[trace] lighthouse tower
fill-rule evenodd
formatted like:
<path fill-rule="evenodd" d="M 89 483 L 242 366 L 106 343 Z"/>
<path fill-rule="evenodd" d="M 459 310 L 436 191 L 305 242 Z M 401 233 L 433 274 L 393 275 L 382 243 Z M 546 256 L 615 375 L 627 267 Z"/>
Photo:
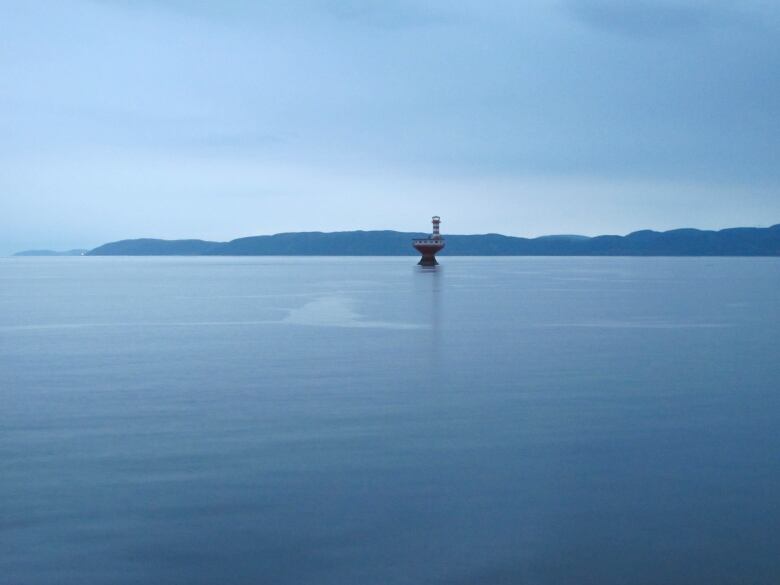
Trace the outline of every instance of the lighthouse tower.
<path fill-rule="evenodd" d="M 429 238 L 418 239 L 414 239 L 412 243 L 415 249 L 420 252 L 422 256 L 418 264 L 422 266 L 436 266 L 438 263 L 435 258 L 435 254 L 445 247 L 445 242 L 440 233 L 440 217 L 435 215 L 432 219 L 433 232 Z"/>

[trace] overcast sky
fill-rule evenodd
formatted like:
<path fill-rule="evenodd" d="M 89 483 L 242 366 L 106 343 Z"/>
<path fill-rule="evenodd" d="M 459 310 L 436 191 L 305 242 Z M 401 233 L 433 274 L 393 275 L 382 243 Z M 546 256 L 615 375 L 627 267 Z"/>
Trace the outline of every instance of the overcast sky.
<path fill-rule="evenodd" d="M 26 248 L 92 247 L 110 240 L 137 237 L 226 239 L 285 231 L 368 229 L 428 230 L 430 215 L 441 214 L 444 233 L 498 232 L 515 235 L 624 233 L 643 228 L 762 226 L 780 223 L 780 3 L 775 0 L 496 0 L 397 1 L 351 0 L 1 0 L 0 5 L 0 254 Z"/>

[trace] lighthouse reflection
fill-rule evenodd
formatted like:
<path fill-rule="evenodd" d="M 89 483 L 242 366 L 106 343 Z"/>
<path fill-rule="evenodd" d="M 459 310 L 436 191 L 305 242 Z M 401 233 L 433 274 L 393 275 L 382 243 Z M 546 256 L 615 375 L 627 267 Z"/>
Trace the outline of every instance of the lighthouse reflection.
<path fill-rule="evenodd" d="M 425 353 L 434 364 L 438 364 L 441 356 L 442 328 L 444 322 L 443 315 L 443 299 L 445 284 L 445 269 L 441 265 L 429 266 L 418 266 L 414 268 L 415 295 L 419 302 L 420 311 L 424 313 L 420 316 L 421 321 L 429 325 L 430 338 L 425 342 L 428 346 Z"/>

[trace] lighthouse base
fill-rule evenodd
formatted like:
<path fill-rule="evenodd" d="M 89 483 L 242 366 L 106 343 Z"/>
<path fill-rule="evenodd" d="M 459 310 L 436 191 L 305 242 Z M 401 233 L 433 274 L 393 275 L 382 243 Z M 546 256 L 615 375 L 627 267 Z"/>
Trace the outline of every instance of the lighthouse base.
<path fill-rule="evenodd" d="M 421 239 L 413 240 L 413 246 L 422 256 L 418 264 L 419 266 L 432 267 L 438 265 L 435 255 L 444 248 L 444 244 L 443 240 L 439 238 L 437 239 L 429 238 L 431 239 Z"/>
<path fill-rule="evenodd" d="M 430 267 L 438 265 L 438 263 L 434 255 L 423 254 L 418 264 L 420 266 L 425 266 Z"/>

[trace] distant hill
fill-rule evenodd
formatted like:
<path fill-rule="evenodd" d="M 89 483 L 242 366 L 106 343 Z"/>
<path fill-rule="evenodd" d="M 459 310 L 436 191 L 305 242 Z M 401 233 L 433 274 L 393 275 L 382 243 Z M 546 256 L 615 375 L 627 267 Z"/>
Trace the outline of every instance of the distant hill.
<path fill-rule="evenodd" d="M 471 235 L 445 235 L 446 247 L 442 254 L 459 255 L 511 256 L 516 255 L 547 256 L 780 256 L 780 224 L 767 228 L 733 228 L 716 231 L 680 229 L 663 232 L 644 230 L 623 236 L 609 235 L 590 237 L 573 235 L 545 236 L 531 239 L 493 234 Z M 352 231 L 348 232 L 303 232 L 241 238 L 224 243 L 199 240 L 168 240 L 146 239 L 124 240 L 103 245 L 88 252 L 88 255 L 308 255 L 382 256 L 416 254 L 409 241 L 428 234 L 390 231 Z"/>
<path fill-rule="evenodd" d="M 12 256 L 79 256 L 86 255 L 89 251 L 85 249 L 75 249 L 71 250 L 65 251 L 41 250 L 29 250 L 17 252 Z"/>
<path fill-rule="evenodd" d="M 208 255 L 226 244 L 195 239 L 179 240 L 147 239 L 141 239 L 123 240 L 105 244 L 88 252 L 88 255 L 117 255 L 140 256 L 167 255 L 175 256 L 198 255 Z"/>

